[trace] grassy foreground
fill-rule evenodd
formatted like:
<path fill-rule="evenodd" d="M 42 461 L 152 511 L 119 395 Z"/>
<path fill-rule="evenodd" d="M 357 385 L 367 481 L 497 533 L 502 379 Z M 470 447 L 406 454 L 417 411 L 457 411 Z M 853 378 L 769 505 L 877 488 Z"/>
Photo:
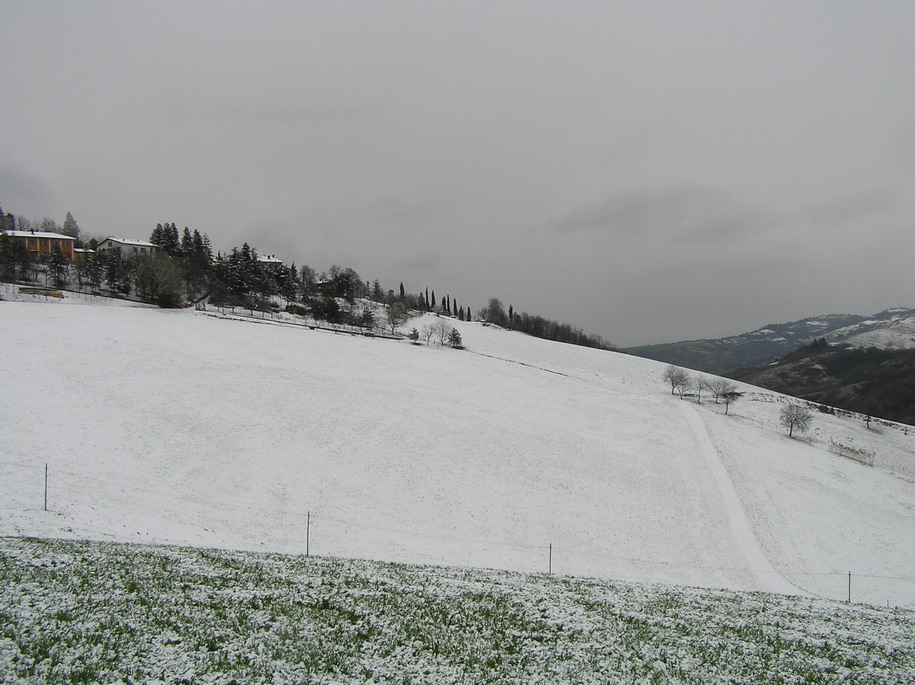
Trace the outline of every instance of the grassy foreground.
<path fill-rule="evenodd" d="M 742 593 L 484 570 L 444 568 L 324 558 L 90 542 L 0 538 L 0 682 L 325 683 L 530 683 L 683 682 L 882 683 L 915 681 L 915 612 L 758 593 Z"/>

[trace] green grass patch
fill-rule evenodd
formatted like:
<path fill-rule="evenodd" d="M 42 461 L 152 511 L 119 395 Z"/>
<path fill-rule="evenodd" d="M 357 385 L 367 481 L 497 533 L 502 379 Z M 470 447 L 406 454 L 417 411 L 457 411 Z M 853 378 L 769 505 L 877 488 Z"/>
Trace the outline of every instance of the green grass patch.
<path fill-rule="evenodd" d="M 915 681 L 915 612 L 805 598 L 494 571 L 445 568 L 338 559 L 89 542 L 0 538 L 0 682 L 51 683 L 93 682 L 244 683 L 542 683 L 667 682 L 886 683 Z"/>

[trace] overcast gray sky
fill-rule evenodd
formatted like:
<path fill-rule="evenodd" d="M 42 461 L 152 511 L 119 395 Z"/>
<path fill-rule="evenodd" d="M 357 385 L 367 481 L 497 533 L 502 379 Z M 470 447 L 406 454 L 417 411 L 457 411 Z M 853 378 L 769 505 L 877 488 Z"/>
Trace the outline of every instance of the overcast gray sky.
<path fill-rule="evenodd" d="M 735 334 L 763 325 L 823 313 L 872 313 L 891 306 L 915 307 L 915 1 L 893 2 L 543 2 L 65 2 L 4 0 L 0 5 L 0 203 L 5 211 L 36 219 L 73 213 L 84 233 L 146 239 L 156 223 L 167 221 L 208 233 L 218 250 L 248 242 L 260 252 L 322 270 L 339 263 L 389 288 L 434 289 L 478 310 L 493 295 L 517 309 L 572 323 L 623 346 Z"/>

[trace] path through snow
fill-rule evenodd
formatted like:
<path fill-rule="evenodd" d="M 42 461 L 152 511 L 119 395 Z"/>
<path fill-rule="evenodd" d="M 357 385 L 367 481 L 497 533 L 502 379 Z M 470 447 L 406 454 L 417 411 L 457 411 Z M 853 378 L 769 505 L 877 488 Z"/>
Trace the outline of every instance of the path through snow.
<path fill-rule="evenodd" d="M 787 581 L 771 564 L 763 552 L 753 532 L 737 493 L 725 467 L 712 443 L 704 424 L 696 409 L 689 402 L 678 402 L 711 471 L 721 496 L 735 542 L 745 557 L 758 586 L 761 590 L 793 595 L 805 593 Z"/>

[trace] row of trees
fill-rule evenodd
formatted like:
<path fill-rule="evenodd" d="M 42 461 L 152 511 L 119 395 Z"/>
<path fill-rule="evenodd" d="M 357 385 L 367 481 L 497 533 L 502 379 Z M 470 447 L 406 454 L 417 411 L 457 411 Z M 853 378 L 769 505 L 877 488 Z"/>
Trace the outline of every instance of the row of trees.
<path fill-rule="evenodd" d="M 17 230 L 56 233 L 69 236 L 74 238 L 76 247 L 83 247 L 79 226 L 72 214 L 68 211 L 62 225 L 60 225 L 52 218 L 46 217 L 36 221 L 23 216 L 16 216 L 11 213 L 4 213 L 0 207 L 0 231 L 10 231 Z"/>
<path fill-rule="evenodd" d="M 610 350 L 614 349 L 613 345 L 598 335 L 591 335 L 586 333 L 581 329 L 566 323 L 560 323 L 538 315 L 532 315 L 525 312 L 520 314 L 516 313 L 511 305 L 505 310 L 503 303 L 497 298 L 491 298 L 486 307 L 478 311 L 477 316 L 479 320 L 484 321 L 540 338 L 571 344 L 601 349 Z"/>
<path fill-rule="evenodd" d="M 463 349 L 463 344 L 460 332 L 444 319 L 440 318 L 436 318 L 435 320 L 423 327 L 421 332 L 414 327 L 408 337 L 414 342 L 418 342 L 421 338 L 425 341 L 427 345 L 434 344 L 440 347 L 448 346 L 458 349 Z"/>
<path fill-rule="evenodd" d="M 684 369 L 670 364 L 665 370 L 662 377 L 671 386 L 671 394 L 678 393 L 681 399 L 688 394 L 695 396 L 698 403 L 701 403 L 702 393 L 707 390 L 714 398 L 716 404 L 723 402 L 728 415 L 730 404 L 737 401 L 742 395 L 737 389 L 736 384 L 727 379 L 716 377 L 709 377 L 702 375 L 693 376 Z"/>
<path fill-rule="evenodd" d="M 111 255 L 89 252 L 84 260 L 68 264 L 63 255 L 51 255 L 37 262 L 20 243 L 0 244 L 0 270 L 6 279 L 38 280 L 40 274 L 57 287 L 77 286 L 97 292 L 105 288 L 112 292 L 130 295 L 165 306 L 176 306 L 182 302 L 193 302 L 207 295 L 213 303 L 262 310 L 275 308 L 277 299 L 284 301 L 286 307 L 330 322 L 389 328 L 394 333 L 410 311 L 437 312 L 466 322 L 475 319 L 470 307 L 448 294 L 441 298 L 427 287 L 416 293 L 408 293 L 401 282 L 398 290 L 385 290 L 379 281 L 364 281 L 355 270 L 334 265 L 320 273 L 306 265 L 299 268 L 273 259 L 262 259 L 248 243 L 215 256 L 208 236 L 185 226 L 182 233 L 174 222 L 157 223 L 148 240 L 160 248 L 159 254 L 117 259 Z M 510 305 L 507 311 L 496 297 L 476 313 L 477 319 L 546 339 L 609 350 L 613 346 L 599 336 L 587 335 L 580 328 L 526 313 L 516 314 Z M 77 245 L 94 249 L 101 240 L 94 237 L 84 241 L 74 216 L 68 212 L 62 227 L 51 218 L 35 222 L 0 211 L 0 230 L 37 230 L 62 233 L 77 238 Z M 377 308 L 354 306 L 357 299 L 368 299 L 384 307 L 384 320 L 376 322 Z"/>
<path fill-rule="evenodd" d="M 707 391 L 713 395 L 716 403 L 723 402 L 726 408 L 726 416 L 730 405 L 743 395 L 737 389 L 736 384 L 729 380 L 721 377 L 693 376 L 684 369 L 670 364 L 665 370 L 662 377 L 671 386 L 671 394 L 678 393 L 681 399 L 687 395 L 696 396 L 697 402 L 701 403 L 702 392 Z M 789 438 L 796 432 L 802 433 L 808 430 L 812 422 L 812 412 L 805 406 L 796 402 L 788 402 L 781 409 L 779 419 L 780 424 L 788 431 Z"/>

